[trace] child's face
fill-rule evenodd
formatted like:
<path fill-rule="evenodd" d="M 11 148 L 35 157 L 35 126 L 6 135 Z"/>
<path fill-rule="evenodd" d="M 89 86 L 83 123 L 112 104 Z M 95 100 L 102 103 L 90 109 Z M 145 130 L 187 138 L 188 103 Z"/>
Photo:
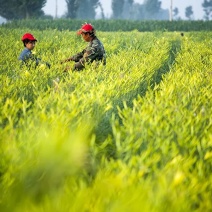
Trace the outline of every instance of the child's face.
<path fill-rule="evenodd" d="M 88 34 L 90 33 L 81 33 L 83 39 L 87 42 L 89 42 L 91 39 L 90 35 Z"/>
<path fill-rule="evenodd" d="M 28 50 L 33 50 L 35 46 L 36 42 L 37 41 L 28 41 L 30 42 L 26 43 L 26 48 L 30 49 Z"/>

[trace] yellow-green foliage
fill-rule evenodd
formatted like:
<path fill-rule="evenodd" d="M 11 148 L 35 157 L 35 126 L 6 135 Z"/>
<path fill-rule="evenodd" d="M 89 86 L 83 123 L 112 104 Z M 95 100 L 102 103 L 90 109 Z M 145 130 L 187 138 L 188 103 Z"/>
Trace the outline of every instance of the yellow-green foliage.
<path fill-rule="evenodd" d="M 34 69 L 21 68 L 17 58 L 23 48 L 20 37 L 30 29 L 0 29 L 1 54 L 0 83 L 0 186 L 1 190 L 0 211 L 130 211 L 210 211 L 212 207 L 211 199 L 212 193 L 211 178 L 212 160 L 212 64 L 212 52 L 211 33 L 188 33 L 183 36 L 176 32 L 167 32 L 141 33 L 136 31 L 128 32 L 96 32 L 107 52 L 107 67 L 88 66 L 82 72 L 63 72 L 67 66 L 73 66 L 72 62 L 60 65 L 60 61 L 82 50 L 86 45 L 75 32 L 51 30 L 31 31 L 38 40 L 34 52 L 37 56 L 51 64 L 51 70 L 42 65 Z"/>

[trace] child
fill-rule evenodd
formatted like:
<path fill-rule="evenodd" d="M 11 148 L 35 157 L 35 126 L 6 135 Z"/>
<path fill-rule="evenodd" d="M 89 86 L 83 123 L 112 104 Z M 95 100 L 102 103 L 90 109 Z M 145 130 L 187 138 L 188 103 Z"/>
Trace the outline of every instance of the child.
<path fill-rule="evenodd" d="M 24 49 L 21 53 L 18 59 L 21 61 L 22 61 L 22 65 L 24 64 L 28 67 L 30 68 L 31 66 L 31 64 L 35 63 L 35 66 L 36 68 L 39 63 L 43 63 L 46 64 L 47 67 L 50 68 L 50 64 L 45 62 L 41 62 L 41 59 L 37 58 L 36 56 L 32 54 L 32 50 L 33 50 L 36 44 L 37 40 L 33 35 L 29 33 L 25 33 L 22 37 L 22 40 L 25 48 Z"/>

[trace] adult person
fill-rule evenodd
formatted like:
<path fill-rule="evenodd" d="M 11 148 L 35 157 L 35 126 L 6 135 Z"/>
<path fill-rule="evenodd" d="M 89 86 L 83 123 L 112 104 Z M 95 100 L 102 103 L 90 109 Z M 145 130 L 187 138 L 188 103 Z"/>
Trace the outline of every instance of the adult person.
<path fill-rule="evenodd" d="M 77 71 L 79 71 L 85 68 L 86 64 L 90 64 L 94 62 L 98 65 L 98 63 L 102 62 L 103 65 L 106 65 L 106 53 L 103 45 L 101 41 L 97 38 L 95 29 L 94 28 L 91 24 L 86 23 L 78 30 L 77 34 L 83 36 L 81 37 L 85 40 L 83 41 L 89 42 L 88 46 L 80 52 L 62 61 L 61 63 L 69 62 L 70 61 L 74 61 L 75 63 L 72 69 L 72 70 Z"/>
<path fill-rule="evenodd" d="M 22 39 L 21 39 L 24 45 L 24 48 L 20 55 L 19 54 L 18 60 L 22 61 L 21 62 L 21 66 L 25 65 L 29 68 L 31 68 L 31 65 L 34 64 L 36 68 L 39 63 L 44 64 L 49 68 L 50 68 L 50 64 L 46 62 L 42 62 L 41 59 L 37 58 L 36 56 L 32 54 L 32 51 L 35 47 L 37 40 L 31 33 L 25 33 L 22 37 Z"/>

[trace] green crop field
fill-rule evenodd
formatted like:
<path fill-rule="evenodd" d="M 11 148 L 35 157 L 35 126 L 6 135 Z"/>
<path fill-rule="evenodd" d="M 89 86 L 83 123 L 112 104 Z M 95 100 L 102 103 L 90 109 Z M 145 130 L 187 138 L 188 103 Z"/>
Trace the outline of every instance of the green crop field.
<path fill-rule="evenodd" d="M 74 31 L 64 30 L 60 31 L 51 29 L 43 30 L 31 30 L 27 28 L 8 29 L 1 26 L 0 31 L 0 171 L 0 212 L 39 212 L 56 211 L 60 212 L 85 211 L 93 212 L 142 211 L 168 212 L 211 211 L 212 207 L 212 42 L 212 32 L 186 32 L 183 37 L 179 32 L 139 32 L 135 30 L 130 32 L 109 32 L 97 31 L 97 35 L 104 45 L 107 53 L 107 65 L 96 67 L 91 65 L 81 72 L 64 72 L 67 65 L 73 66 L 72 62 L 60 65 L 60 61 L 82 50 L 87 45 Z M 29 31 L 38 39 L 34 53 L 44 61 L 51 63 L 51 69 L 41 65 L 34 69 L 21 68 L 17 59 L 23 48 L 20 36 Z"/>

